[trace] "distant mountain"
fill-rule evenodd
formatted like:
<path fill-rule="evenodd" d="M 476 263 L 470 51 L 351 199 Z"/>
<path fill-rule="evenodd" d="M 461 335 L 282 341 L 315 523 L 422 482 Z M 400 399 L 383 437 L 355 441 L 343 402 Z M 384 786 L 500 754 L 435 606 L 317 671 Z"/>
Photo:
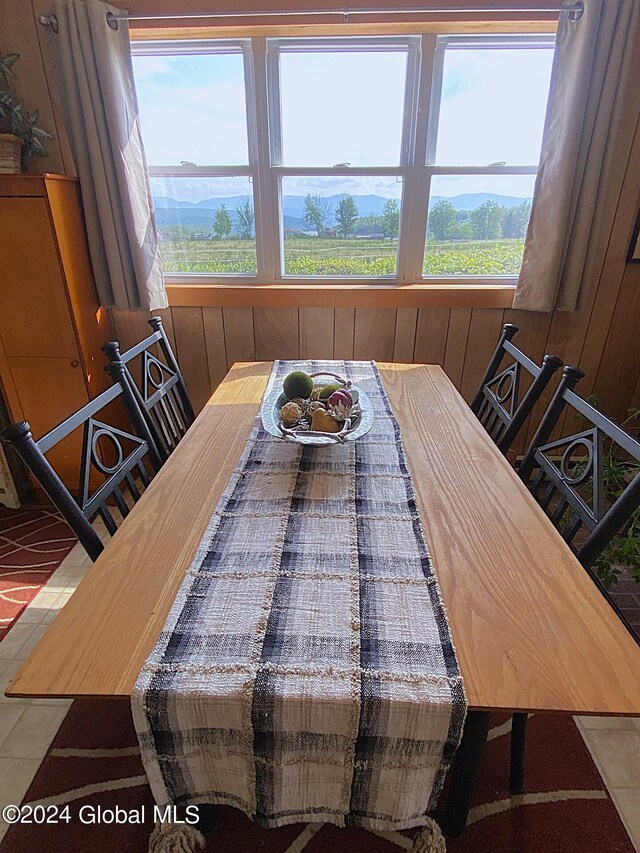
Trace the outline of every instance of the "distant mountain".
<path fill-rule="evenodd" d="M 156 211 L 161 208 L 170 208 L 175 209 L 190 208 L 194 207 L 192 202 L 176 200 L 170 197 L 153 195 L 154 204 Z"/>
<path fill-rule="evenodd" d="M 200 201 L 195 204 L 195 208 L 216 210 L 223 202 L 229 211 L 233 211 L 240 204 L 251 198 L 249 195 L 242 195 L 240 196 L 234 196 L 230 197 L 205 199 Z"/>
<path fill-rule="evenodd" d="M 157 223 L 160 228 L 181 225 L 193 228 L 211 228 L 215 211 L 224 203 L 235 226 L 235 211 L 238 205 L 246 201 L 251 196 L 243 195 L 230 197 L 205 199 L 195 203 L 173 199 L 166 196 L 154 196 L 154 201 Z M 460 194 L 446 199 L 458 210 L 473 210 L 487 201 L 494 201 L 506 207 L 512 207 L 530 199 L 487 193 Z M 284 224 L 286 228 L 304 229 L 304 209 L 305 195 L 289 195 L 282 198 Z M 360 217 L 382 214 L 387 198 L 376 195 L 354 195 Z M 346 195 L 342 193 L 326 197 L 332 211 Z M 431 196 L 429 204 L 430 208 L 446 197 L 440 196 Z"/>

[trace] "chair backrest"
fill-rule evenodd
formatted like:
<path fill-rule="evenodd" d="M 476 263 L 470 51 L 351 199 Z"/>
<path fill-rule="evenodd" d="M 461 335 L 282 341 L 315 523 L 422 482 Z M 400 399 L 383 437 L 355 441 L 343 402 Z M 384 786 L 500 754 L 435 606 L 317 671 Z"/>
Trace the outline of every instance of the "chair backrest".
<path fill-rule="evenodd" d="M 168 458 L 195 419 L 194 411 L 178 364 L 163 327 L 161 318 L 155 317 L 147 321 L 154 331 L 151 335 L 121 355 L 118 342 L 112 341 L 102 347 L 109 360 L 108 368 L 115 382 L 123 369 L 136 400 L 142 411 L 157 448 L 164 459 Z M 136 382 L 133 376 L 132 363 L 136 358 L 140 358 L 140 382 Z M 156 345 L 159 352 L 156 356 L 150 350 Z"/>
<path fill-rule="evenodd" d="M 554 373 L 564 363 L 558 357 L 546 354 L 540 367 L 510 342 L 519 329 L 514 324 L 505 324 L 496 349 L 490 361 L 471 408 L 501 451 L 506 454 L 513 442 Z M 532 383 L 520 399 L 522 369 L 532 376 Z M 509 364 L 503 366 L 505 359 Z"/>
<path fill-rule="evenodd" d="M 585 568 L 591 569 L 612 539 L 623 529 L 640 506 L 640 471 L 629 480 L 622 471 L 616 484 L 611 482 L 611 473 L 607 474 L 607 457 L 629 470 L 640 463 L 640 443 L 572 390 L 584 373 L 575 367 L 565 367 L 561 381 L 518 470 L 519 474 Z M 594 572 L 589 572 L 634 636 L 638 637 Z M 566 435 L 550 441 L 553 431 L 563 415 Z"/>
<path fill-rule="evenodd" d="M 158 471 L 162 462 L 142 414 L 127 384 L 116 384 L 36 441 L 27 422 L 15 423 L 4 431 L 2 439 L 14 448 L 45 490 L 54 504 L 69 524 L 92 559 L 96 560 L 103 549 L 102 542 L 89 521 L 97 515 L 101 517 L 109 533 L 113 535 L 117 528 L 115 510 L 124 518 L 129 512 L 129 501 L 136 502 L 150 482 L 150 475 L 145 465 L 146 456 L 154 472 Z M 78 495 L 74 498 L 47 459 L 45 454 L 77 429 L 83 429 L 82 454 Z M 128 432 L 107 422 L 109 415 L 100 417 L 103 410 L 118 398 L 122 400 L 135 432 Z M 104 481 L 95 487 L 96 475 Z"/>

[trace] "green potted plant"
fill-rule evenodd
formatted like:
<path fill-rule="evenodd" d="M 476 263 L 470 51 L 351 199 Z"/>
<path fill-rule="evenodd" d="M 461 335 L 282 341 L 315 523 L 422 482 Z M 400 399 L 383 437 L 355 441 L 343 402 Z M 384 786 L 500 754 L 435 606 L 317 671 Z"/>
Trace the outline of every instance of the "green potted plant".
<path fill-rule="evenodd" d="M 11 53 L 0 57 L 0 173 L 18 173 L 25 168 L 34 156 L 47 156 L 47 151 L 42 141 L 54 139 L 47 131 L 38 126 L 39 111 L 28 112 L 11 87 L 11 79 L 17 79 L 12 67 L 19 58 L 19 54 Z"/>

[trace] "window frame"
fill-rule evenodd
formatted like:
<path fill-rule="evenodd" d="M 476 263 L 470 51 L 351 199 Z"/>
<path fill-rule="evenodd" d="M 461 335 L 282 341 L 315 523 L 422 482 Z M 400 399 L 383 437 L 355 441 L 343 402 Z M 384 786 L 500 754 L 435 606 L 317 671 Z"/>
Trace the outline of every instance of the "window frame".
<path fill-rule="evenodd" d="M 349 290 L 378 285 L 399 292 L 407 287 L 448 293 L 466 288 L 482 293 L 494 289 L 497 301 L 505 301 L 504 294 L 514 292 L 517 276 L 425 276 L 423 272 L 431 180 L 437 175 L 536 175 L 539 166 L 490 166 L 438 165 L 434 164 L 445 51 L 451 44 L 465 48 L 495 46 L 553 47 L 556 33 L 463 35 L 424 33 L 417 34 L 302 37 L 254 36 L 243 38 L 187 38 L 132 41 L 133 55 L 199 54 L 205 52 L 243 52 L 244 64 L 249 164 L 234 166 L 150 166 L 150 176 L 197 177 L 248 176 L 253 186 L 257 274 L 167 273 L 164 280 L 174 294 L 186 285 L 194 286 L 196 295 L 205 287 L 239 288 L 238 293 L 253 288 L 281 286 L 289 290 L 295 285 L 316 293 L 322 288 Z M 408 50 L 400 163 L 396 166 L 372 167 L 286 167 L 282 163 L 279 87 L 279 57 L 282 50 L 309 50 Z M 305 276 L 284 274 L 284 233 L 281 210 L 282 177 L 295 176 L 325 176 L 342 177 L 355 176 L 398 176 L 403 183 L 396 274 L 387 276 Z"/>
<path fill-rule="evenodd" d="M 420 274 L 422 281 L 432 283 L 443 281 L 454 282 L 460 280 L 510 282 L 515 286 L 518 276 L 476 276 L 470 277 L 454 276 L 444 277 L 423 275 L 424 257 L 427 240 L 427 221 L 432 179 L 437 176 L 510 175 L 537 175 L 539 165 L 499 166 L 444 165 L 435 163 L 440 114 L 440 106 L 446 50 L 451 47 L 461 49 L 509 49 L 516 46 L 531 49 L 546 49 L 553 48 L 555 43 L 555 33 L 528 35 L 511 34 L 495 35 L 437 35 L 433 63 L 433 77 L 431 91 L 431 99 L 426 121 L 427 133 L 425 160 L 428 179 L 426 193 L 426 213 L 424 231 L 424 241 Z"/>

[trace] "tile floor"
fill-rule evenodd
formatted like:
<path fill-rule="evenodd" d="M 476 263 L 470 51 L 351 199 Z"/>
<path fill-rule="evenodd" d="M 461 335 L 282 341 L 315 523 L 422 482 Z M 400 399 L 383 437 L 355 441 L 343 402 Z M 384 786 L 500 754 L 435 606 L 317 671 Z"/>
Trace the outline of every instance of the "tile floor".
<path fill-rule="evenodd" d="M 9 681 L 83 578 L 91 563 L 81 546 L 77 544 L 0 644 L 0 804 L 20 803 L 69 708 L 71 701 L 40 699 L 9 699 L 3 694 Z M 640 853 L 640 719 L 576 717 L 576 722 L 613 799 L 636 849 Z M 8 828 L 0 822 L 0 841 Z M 102 530 L 101 537 L 107 538 Z"/>

